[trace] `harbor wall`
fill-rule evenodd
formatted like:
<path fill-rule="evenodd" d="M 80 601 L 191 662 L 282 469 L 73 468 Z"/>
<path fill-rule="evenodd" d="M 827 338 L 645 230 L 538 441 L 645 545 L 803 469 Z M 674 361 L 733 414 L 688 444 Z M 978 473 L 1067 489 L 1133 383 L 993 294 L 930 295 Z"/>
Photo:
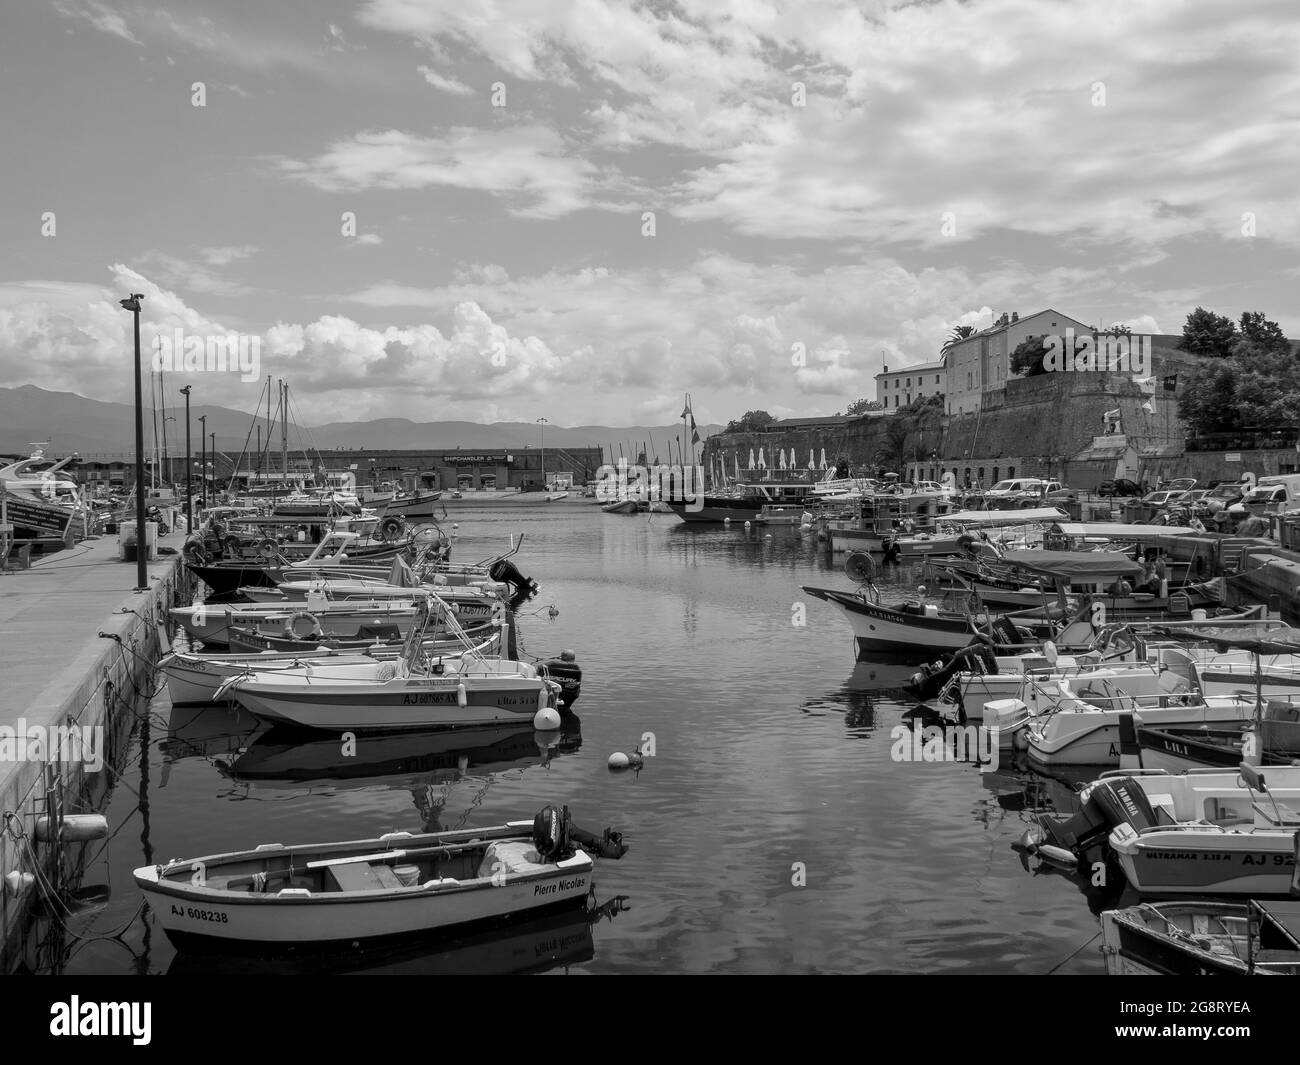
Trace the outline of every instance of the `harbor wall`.
<path fill-rule="evenodd" d="M 47 730 L 73 725 L 101 728 L 104 768 L 92 773 L 82 761 L 61 761 L 58 749 L 40 752 L 40 756 L 0 761 L 0 811 L 7 821 L 0 829 L 0 879 L 14 871 L 38 873 L 56 885 L 72 875 L 87 850 L 103 847 L 103 841 L 57 844 L 35 842 L 36 822 L 39 817 L 98 810 L 114 786 L 136 714 L 148 710 L 147 683 L 166 641 L 167 608 L 192 598 L 192 585 L 178 554 L 150 564 L 150 589 L 140 593 L 120 591 L 124 583 L 133 584 L 134 568 L 115 561 L 115 544 L 104 540 L 91 549 L 98 557 L 79 574 L 64 571 L 64 578 L 74 593 L 80 581 L 86 593 L 70 600 L 70 608 L 82 612 L 68 618 L 69 638 L 53 642 L 34 624 L 27 639 L 8 639 L 3 654 L 6 675 L 15 670 L 20 691 L 25 671 L 35 671 L 44 686 L 26 705 L 0 707 L 0 724 L 16 728 L 18 723 Z M 0 889 L 0 971 L 8 972 L 30 953 L 24 950 L 31 909 L 41 897 L 37 886 L 18 897 Z M 12 597 L 38 597 L 56 589 L 27 571 L 0 577 L 0 590 Z M 118 590 L 95 588 L 96 582 L 114 584 Z"/>
<path fill-rule="evenodd" d="M 1186 381 L 1189 355 L 1155 349 L 1156 389 L 1143 391 L 1129 374 L 1110 372 L 1056 373 L 1014 379 L 1003 389 L 986 394 L 983 410 L 936 418 L 934 430 L 912 435 L 905 447 L 906 460 L 896 472 L 929 475 L 932 470 L 955 470 L 961 484 L 969 467 L 972 483 L 982 478 L 985 485 L 1010 476 L 1050 476 L 1067 480 L 1069 459 L 1087 447 L 1106 430 L 1105 413 L 1118 409 L 1121 431 L 1135 449 L 1181 446 L 1186 431 L 1177 411 L 1177 392 L 1160 386 L 1162 375 L 1177 374 L 1179 390 Z M 869 415 L 841 425 L 769 432 L 717 434 L 707 440 L 706 465 L 719 454 L 731 476 L 738 457 L 744 479 L 753 479 L 746 469 L 750 450 L 765 449 L 771 480 L 781 480 L 781 471 L 771 469 L 774 452 L 794 448 L 799 465 L 806 466 L 810 449 L 819 460 L 822 449 L 832 465 L 840 454 L 848 457 L 856 470 L 875 471 L 890 450 L 890 423 L 897 413 Z M 1149 402 L 1155 413 L 1142 409 Z"/>

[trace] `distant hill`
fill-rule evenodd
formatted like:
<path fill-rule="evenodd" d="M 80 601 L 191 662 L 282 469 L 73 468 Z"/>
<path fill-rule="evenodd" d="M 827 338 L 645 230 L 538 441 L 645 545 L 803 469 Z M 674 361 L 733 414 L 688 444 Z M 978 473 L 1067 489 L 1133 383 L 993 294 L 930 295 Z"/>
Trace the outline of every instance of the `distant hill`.
<path fill-rule="evenodd" d="M 132 405 L 97 401 L 69 392 L 54 392 L 28 385 L 0 389 L 0 453 L 26 455 L 32 442 L 47 442 L 51 456 L 78 452 L 84 459 L 109 454 L 121 455 L 133 451 L 134 413 Z M 339 448 L 392 449 L 490 448 L 538 446 L 540 426 L 527 422 L 478 423 L 462 421 L 416 423 L 408 419 L 388 418 L 361 422 L 337 422 L 301 429 L 291 421 L 289 428 L 290 449 L 300 453 L 305 443 L 323 451 Z M 545 428 L 545 444 L 560 447 L 599 446 L 628 454 L 646 444 L 667 462 L 669 441 L 682 433 L 681 423 L 668 426 L 613 427 L 592 425 L 569 427 L 548 424 Z M 199 452 L 200 417 L 206 415 L 219 451 L 240 453 L 253 424 L 250 413 L 217 406 L 195 404 L 191 406 L 192 448 Z M 184 404 L 166 409 L 168 448 L 173 454 L 184 450 Z M 153 413 L 146 406 L 145 421 L 146 450 L 153 447 Z M 721 430 L 721 425 L 698 425 L 702 439 Z M 259 421 L 264 439 L 268 428 L 264 416 Z M 273 440 L 279 441 L 279 423 L 272 427 Z"/>

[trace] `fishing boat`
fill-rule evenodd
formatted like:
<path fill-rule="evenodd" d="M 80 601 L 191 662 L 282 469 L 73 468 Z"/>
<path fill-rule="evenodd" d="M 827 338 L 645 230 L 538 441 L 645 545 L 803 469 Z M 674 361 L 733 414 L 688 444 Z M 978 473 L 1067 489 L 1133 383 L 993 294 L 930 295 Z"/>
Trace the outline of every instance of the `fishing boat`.
<path fill-rule="evenodd" d="M 1064 594 L 1065 583 L 1102 573 L 1138 571 L 1139 567 L 1125 556 L 1106 553 L 1071 553 L 1039 552 L 1020 563 L 1023 567 L 1056 580 L 1058 600 L 1034 610 L 1008 612 L 998 617 L 990 611 L 943 611 L 938 605 L 914 600 L 895 607 L 881 605 L 874 581 L 877 564 L 866 551 L 857 551 L 846 560 L 845 571 L 860 587 L 857 593 L 803 586 L 804 592 L 840 608 L 851 623 L 859 657 L 882 652 L 914 655 L 962 649 L 981 637 L 1001 647 L 1030 644 L 1037 640 L 1052 639 L 1063 654 L 1088 649 L 1097 629 L 1106 619 L 1104 610 L 1094 610 L 1087 599 L 1071 604 Z"/>
<path fill-rule="evenodd" d="M 1244 903 L 1198 900 L 1186 902 L 1144 903 L 1123 909 L 1107 910 L 1101 914 L 1102 952 L 1109 975 L 1300 975 L 1300 903 L 1250 900 Z"/>
<path fill-rule="evenodd" d="M 169 613 L 192 637 L 210 648 L 227 647 L 231 628 L 297 635 L 306 638 L 332 637 L 356 639 L 365 626 L 392 624 L 405 634 L 417 618 L 417 605 L 427 601 L 428 595 L 415 594 L 405 599 L 327 601 L 308 599 L 305 603 L 288 606 L 276 604 L 219 604 L 201 603 L 187 607 L 172 608 Z M 472 623 L 490 619 L 504 621 L 505 605 L 498 597 L 485 595 L 480 589 L 450 587 L 441 591 L 438 596 L 451 606 L 458 618 Z"/>
<path fill-rule="evenodd" d="M 1120 770 L 1106 773 L 1079 792 L 1080 811 L 1070 818 L 1039 815 L 1035 844 L 1060 847 L 1086 865 L 1110 855 L 1116 860 L 1132 886 L 1142 895 L 1216 894 L 1254 897 L 1288 894 L 1295 876 L 1295 840 L 1300 818 L 1293 805 L 1300 801 L 1300 767 L 1259 768 L 1242 763 L 1235 771 L 1197 770 L 1176 774 L 1150 770 Z"/>
<path fill-rule="evenodd" d="M 426 834 L 390 833 L 375 839 L 304 845 L 262 844 L 250 850 L 183 859 L 136 869 L 133 877 L 170 940 L 180 949 L 271 953 L 281 950 L 345 950 L 517 918 L 583 904 L 593 885 L 593 855 L 618 859 L 628 850 L 620 834 L 607 829 L 601 837 L 567 824 L 567 806 L 560 814 L 548 806 L 532 821 L 516 821 L 497 826 Z"/>
<path fill-rule="evenodd" d="M 432 522 L 437 518 L 438 504 L 443 496 L 440 490 L 398 498 L 394 497 L 380 511 L 380 518 L 398 517 L 409 524 Z"/>
<path fill-rule="evenodd" d="M 622 499 L 601 505 L 601 511 L 604 513 L 626 515 L 634 514 L 650 508 L 647 501 L 643 506 L 643 501 L 635 498 Z"/>
<path fill-rule="evenodd" d="M 259 673 L 310 666 L 315 677 L 328 676 L 334 668 L 373 665 L 376 661 L 394 660 L 402 654 L 403 643 L 373 642 L 352 652 L 319 645 L 289 650 L 265 650 L 252 653 L 203 654 L 181 651 L 168 652 L 157 666 L 167 678 L 168 694 L 173 705 L 210 704 L 228 679 L 253 671 Z M 427 655 L 451 657 L 466 652 L 463 643 L 455 636 L 424 640 L 421 652 Z M 501 631 L 497 629 L 479 631 L 471 651 L 483 655 L 500 654 Z"/>

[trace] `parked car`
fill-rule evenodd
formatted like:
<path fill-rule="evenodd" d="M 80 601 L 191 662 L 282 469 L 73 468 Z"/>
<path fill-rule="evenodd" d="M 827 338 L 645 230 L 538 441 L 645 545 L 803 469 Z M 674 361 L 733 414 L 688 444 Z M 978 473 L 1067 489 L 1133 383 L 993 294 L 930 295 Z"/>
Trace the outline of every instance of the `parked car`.
<path fill-rule="evenodd" d="M 999 481 L 983 494 L 989 508 L 1000 509 L 1032 507 L 1041 504 L 1049 492 L 1062 490 L 1063 486 L 1059 482 L 1033 478 L 1018 478 Z"/>
<path fill-rule="evenodd" d="M 1162 490 L 1150 492 L 1132 504 L 1158 508 L 1162 508 L 1180 500 L 1185 493 L 1181 490 Z"/>
<path fill-rule="evenodd" d="M 1162 482 L 1157 485 L 1158 490 L 1175 491 L 1189 491 L 1195 488 L 1198 481 L 1194 478 L 1177 478 L 1166 482 Z"/>
<path fill-rule="evenodd" d="M 1136 497 L 1142 494 L 1141 486 L 1129 479 L 1120 478 L 1102 482 L 1098 489 L 1098 495 L 1105 497 Z"/>
<path fill-rule="evenodd" d="M 1210 516 L 1227 507 L 1242 500 L 1246 486 L 1238 482 L 1222 482 L 1211 487 L 1204 496 L 1200 498 L 1194 506 L 1195 513 L 1202 518 Z"/>

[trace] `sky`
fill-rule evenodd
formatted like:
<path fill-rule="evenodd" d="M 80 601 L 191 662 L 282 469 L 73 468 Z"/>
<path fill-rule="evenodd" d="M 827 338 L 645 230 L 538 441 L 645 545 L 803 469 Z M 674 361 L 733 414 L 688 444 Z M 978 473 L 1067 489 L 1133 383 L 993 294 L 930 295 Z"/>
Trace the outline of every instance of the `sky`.
<path fill-rule="evenodd" d="M 874 392 L 879 369 L 933 360 L 951 326 L 1052 307 L 1084 322 L 1174 333 L 1197 304 L 1233 316 L 1260 309 L 1298 337 L 1300 14 L 1293 0 L 972 0 L 963 3 L 557 0 L 279 0 L 268 3 L 9 2 L 0 7 L 0 381 L 129 401 L 131 318 L 116 301 L 140 292 L 146 361 L 155 338 L 243 336 L 257 373 L 180 367 L 167 384 L 191 383 L 199 401 L 252 410 L 266 374 L 287 380 L 306 423 L 386 417 L 624 425 L 675 421 L 689 392 L 698 422 L 724 422 L 754 408 L 779 416 L 831 414 Z"/>

